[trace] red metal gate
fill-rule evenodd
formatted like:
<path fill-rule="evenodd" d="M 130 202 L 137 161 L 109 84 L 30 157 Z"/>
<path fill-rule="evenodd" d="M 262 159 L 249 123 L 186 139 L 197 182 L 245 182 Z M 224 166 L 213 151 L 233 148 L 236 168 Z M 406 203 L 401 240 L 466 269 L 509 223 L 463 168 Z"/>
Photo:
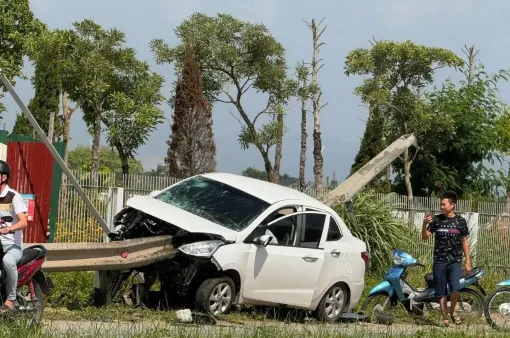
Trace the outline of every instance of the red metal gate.
<path fill-rule="evenodd" d="M 35 207 L 33 221 L 28 221 L 28 225 L 24 232 L 24 243 L 45 243 L 47 238 L 51 196 L 54 159 L 49 151 L 43 143 L 33 142 L 25 142 L 9 141 L 7 144 L 7 161 L 11 167 L 12 176 L 9 182 L 9 186 L 17 191 L 21 194 L 35 194 Z"/>

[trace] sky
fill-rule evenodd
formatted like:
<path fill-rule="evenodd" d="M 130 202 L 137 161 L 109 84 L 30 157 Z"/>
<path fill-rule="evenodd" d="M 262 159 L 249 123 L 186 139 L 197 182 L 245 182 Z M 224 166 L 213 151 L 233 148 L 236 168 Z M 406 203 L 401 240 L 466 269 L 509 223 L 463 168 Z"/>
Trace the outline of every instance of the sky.
<path fill-rule="evenodd" d="M 228 13 L 241 20 L 265 24 L 285 49 L 290 76 L 299 60 L 310 61 L 312 54 L 311 33 L 304 21 L 324 19 L 327 28 L 321 39 L 325 42 L 320 55 L 325 64 L 319 75 L 319 83 L 323 91 L 322 99 L 326 104 L 320 116 L 324 162 L 324 177 L 335 174 L 338 181 L 345 179 L 358 149 L 365 126 L 367 111 L 353 91 L 363 80 L 358 76 L 345 77 L 344 72 L 345 57 L 353 48 L 368 47 L 373 38 L 400 41 L 411 40 L 418 44 L 448 48 L 461 55 L 464 45 L 474 45 L 480 49 L 479 59 L 490 73 L 510 66 L 510 24 L 504 24 L 510 11 L 510 1 L 502 0 L 481 1 L 441 0 L 418 1 L 414 0 L 317 0 L 313 1 L 303 0 L 197 0 L 177 1 L 151 0 L 146 2 L 130 0 L 93 0 L 83 1 L 36 0 L 30 2 L 34 14 L 51 28 L 70 29 L 75 22 L 90 18 L 105 28 L 116 28 L 126 33 L 127 45 L 135 48 L 139 58 L 148 61 L 153 70 L 163 75 L 166 81 L 162 93 L 166 97 L 170 96 L 174 78 L 172 65 L 156 65 L 148 43 L 155 38 L 161 38 L 172 46 L 178 43 L 174 31 L 175 27 L 196 11 L 212 16 L 218 13 Z M 256 149 L 242 150 L 237 141 L 240 128 L 233 105 L 217 105 L 213 112 L 213 128 L 217 149 L 217 171 L 238 173 L 250 166 L 263 170 L 263 160 Z M 293 98 L 288 107 L 286 122 L 287 130 L 283 145 L 282 172 L 298 177 L 300 144 L 300 104 Z M 163 162 L 170 133 L 171 111 L 167 103 L 161 105 L 167 121 L 151 134 L 147 143 L 138 150 L 137 155 L 147 170 Z M 91 138 L 82 119 L 81 112 L 77 111 L 72 118 L 71 147 L 90 144 Z M 7 108 L 2 121 L 7 130 L 12 130 L 18 108 L 7 93 L 3 100 Z M 313 180 L 312 114 L 308 118 L 308 146 L 306 175 L 308 180 Z M 29 81 L 17 80 L 15 89 L 26 104 L 34 94 Z M 254 113 L 264 104 L 263 97 L 256 96 L 247 101 L 247 110 Z M 448 70 L 441 70 L 437 75 L 437 86 L 448 76 L 459 77 Z M 509 102 L 510 86 L 500 86 L 502 99 Z M 30 77 L 33 73 L 33 67 L 28 62 L 23 71 Z M 102 144 L 107 139 L 103 135 Z"/>

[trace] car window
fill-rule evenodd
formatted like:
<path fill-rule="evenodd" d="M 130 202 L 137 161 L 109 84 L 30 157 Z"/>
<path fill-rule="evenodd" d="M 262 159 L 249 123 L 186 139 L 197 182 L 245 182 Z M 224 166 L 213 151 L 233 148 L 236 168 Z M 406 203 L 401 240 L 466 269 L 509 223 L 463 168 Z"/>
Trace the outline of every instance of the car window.
<path fill-rule="evenodd" d="M 286 207 L 281 208 L 273 212 L 265 218 L 262 222 L 262 224 L 268 224 L 279 218 L 289 215 L 296 212 L 298 210 L 294 207 L 290 206 L 286 206 Z"/>
<path fill-rule="evenodd" d="M 289 217 L 285 217 L 275 222 L 270 225 L 263 228 L 263 235 L 269 235 L 273 237 L 269 245 L 292 246 L 294 242 L 295 235 L 297 227 L 297 216 L 291 216 Z"/>
<path fill-rule="evenodd" d="M 250 224 L 265 210 L 269 207 L 268 203 L 257 198 L 245 192 L 232 187 L 228 185 L 208 178 L 198 176 L 184 181 L 156 195 L 155 198 L 171 205 L 179 208 L 215 223 L 236 231 L 242 231 Z"/>
<path fill-rule="evenodd" d="M 263 234 L 272 236 L 274 240 L 269 243 L 269 245 L 290 246 L 310 248 L 318 248 L 324 227 L 326 215 L 315 213 L 297 213 L 297 214 L 285 217 L 263 228 L 264 232 Z"/>
<path fill-rule="evenodd" d="M 341 239 L 342 235 L 341 233 L 338 225 L 334 218 L 330 216 L 330 218 L 328 232 L 326 241 L 336 241 L 340 239 Z"/>
<path fill-rule="evenodd" d="M 324 228 L 326 215 L 322 214 L 314 213 L 302 214 L 303 220 L 300 229 L 300 239 L 297 245 L 301 247 L 312 248 L 318 248 L 322 234 Z"/>

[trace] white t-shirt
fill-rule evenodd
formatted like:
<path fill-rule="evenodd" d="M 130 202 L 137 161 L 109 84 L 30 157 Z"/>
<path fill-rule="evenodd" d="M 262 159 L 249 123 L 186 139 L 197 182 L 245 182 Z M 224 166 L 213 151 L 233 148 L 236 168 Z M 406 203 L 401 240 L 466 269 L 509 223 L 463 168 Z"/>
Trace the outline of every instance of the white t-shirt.
<path fill-rule="evenodd" d="M 27 208 L 24 202 L 19 193 L 12 189 L 7 186 L 5 186 L 4 190 L 0 194 L 0 228 L 7 227 L 17 223 L 18 219 L 16 215 L 22 213 L 27 213 Z M 2 246 L 9 246 L 14 244 L 22 248 L 23 240 L 23 231 L 19 230 L 12 234 L 0 235 L 0 239 Z M 4 219 L 4 217 L 12 217 L 11 223 Z"/>

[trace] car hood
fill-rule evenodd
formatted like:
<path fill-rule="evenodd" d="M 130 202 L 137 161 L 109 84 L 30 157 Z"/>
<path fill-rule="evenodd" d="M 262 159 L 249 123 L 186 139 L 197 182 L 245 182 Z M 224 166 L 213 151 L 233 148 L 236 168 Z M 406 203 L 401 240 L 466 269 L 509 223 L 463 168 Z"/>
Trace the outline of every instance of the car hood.
<path fill-rule="evenodd" d="M 237 232 L 212 222 L 181 209 L 161 201 L 149 196 L 134 196 L 126 202 L 126 206 L 136 209 L 161 220 L 167 222 L 191 233 L 199 233 L 212 234 L 221 236 L 228 241 L 235 241 L 237 237 Z"/>

